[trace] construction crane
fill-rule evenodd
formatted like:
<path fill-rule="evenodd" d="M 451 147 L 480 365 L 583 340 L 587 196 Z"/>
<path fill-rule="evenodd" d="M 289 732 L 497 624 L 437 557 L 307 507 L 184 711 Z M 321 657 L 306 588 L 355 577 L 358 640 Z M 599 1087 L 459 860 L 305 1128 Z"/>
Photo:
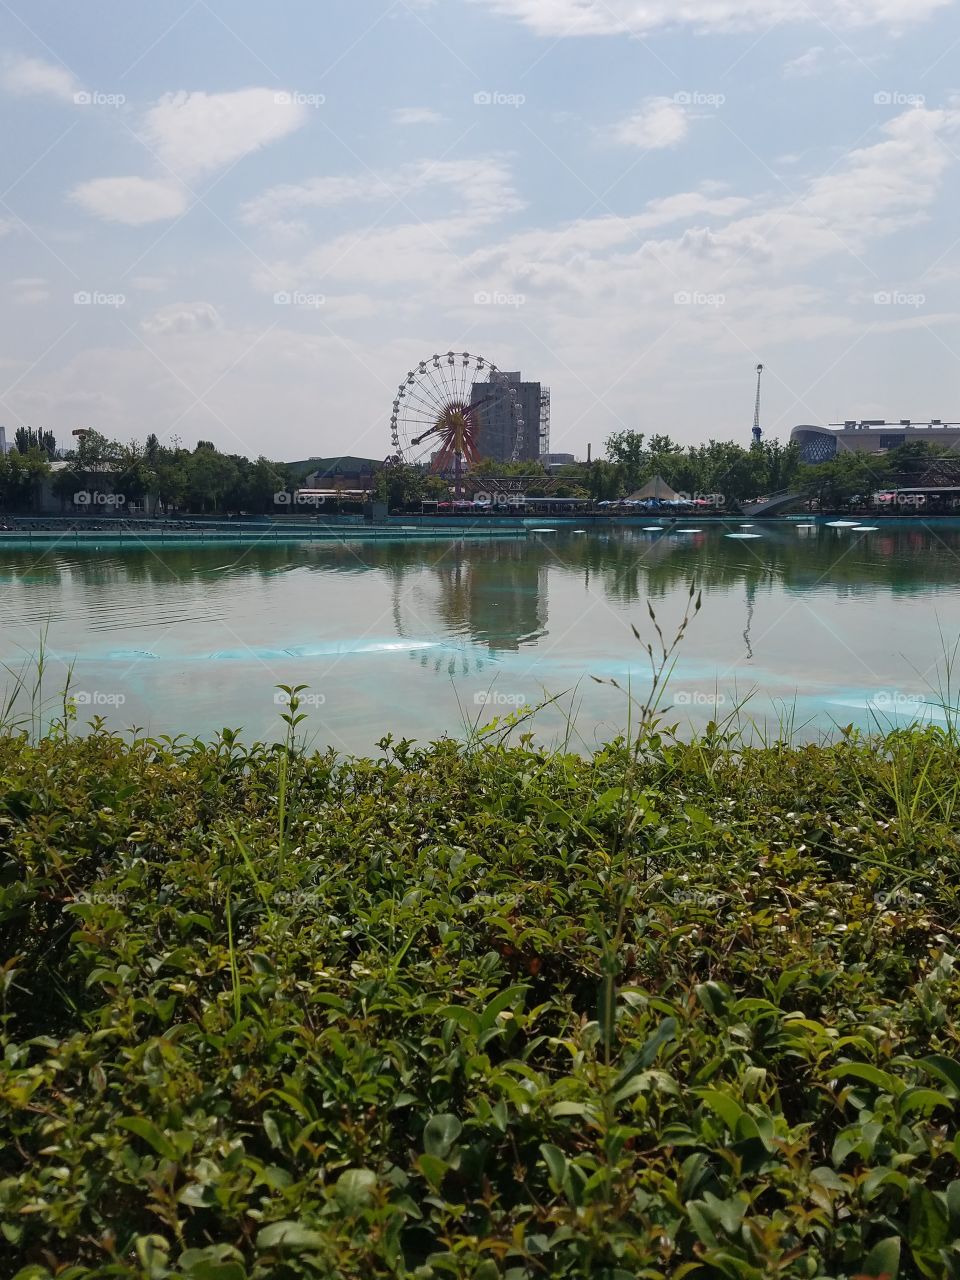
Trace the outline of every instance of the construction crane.
<path fill-rule="evenodd" d="M 761 381 L 764 366 L 761 364 L 757 364 L 757 385 L 754 420 L 752 431 L 752 441 L 754 445 L 759 445 L 762 437 L 762 432 L 760 424 L 761 392 Z"/>

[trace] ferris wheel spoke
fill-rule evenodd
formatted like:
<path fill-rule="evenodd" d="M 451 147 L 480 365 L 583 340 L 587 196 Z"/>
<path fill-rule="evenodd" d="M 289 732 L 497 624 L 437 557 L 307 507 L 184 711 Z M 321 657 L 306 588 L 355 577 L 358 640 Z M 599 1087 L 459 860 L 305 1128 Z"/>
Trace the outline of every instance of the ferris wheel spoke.
<path fill-rule="evenodd" d="M 421 382 L 405 383 L 401 386 L 398 398 L 401 402 L 404 400 L 426 400 L 428 403 L 433 397 L 433 393 L 430 387 Z"/>
<path fill-rule="evenodd" d="M 458 398 L 463 402 L 468 402 L 469 398 L 467 394 L 467 378 L 469 367 L 469 362 L 461 359 L 458 371 L 457 384 L 458 382 Z"/>
<path fill-rule="evenodd" d="M 436 422 L 441 419 L 449 401 L 439 401 L 432 398 L 426 399 L 416 396 L 408 398 L 412 414 L 427 417 L 431 421 Z"/>
<path fill-rule="evenodd" d="M 457 399 L 462 402 L 464 398 L 464 380 L 463 376 L 464 370 L 462 356 L 455 354 L 455 361 L 454 365 L 449 367 L 451 384 L 454 389 L 454 393 Z"/>
<path fill-rule="evenodd" d="M 438 470 L 445 469 L 453 464 L 456 450 L 453 440 L 446 439 L 441 445 L 436 454 L 436 465 Z"/>
<path fill-rule="evenodd" d="M 460 398 L 457 388 L 449 370 L 444 375 L 445 393 L 444 406 L 452 405 L 458 402 Z"/>
<path fill-rule="evenodd" d="M 428 425 L 424 431 L 418 431 L 415 435 L 411 437 L 411 445 L 417 445 L 429 438 L 442 439 L 445 433 L 434 425 Z"/>
<path fill-rule="evenodd" d="M 417 396 L 411 396 L 406 398 L 414 412 L 425 416 L 434 421 L 440 416 L 443 410 L 443 403 L 423 399 Z"/>
<path fill-rule="evenodd" d="M 432 395 L 429 401 L 425 402 L 423 408 L 424 410 L 434 422 L 441 420 L 450 402 L 447 397 Z"/>
<path fill-rule="evenodd" d="M 449 389 L 443 377 L 442 370 L 438 378 L 436 370 L 429 370 L 426 374 L 420 377 L 416 385 L 416 389 L 423 397 L 433 400 L 439 405 L 445 403 L 450 397 Z"/>
<path fill-rule="evenodd" d="M 411 415 L 406 420 L 409 435 L 421 435 L 429 431 L 436 432 L 440 426 L 442 420 L 435 415 L 424 417 L 415 415 Z"/>
<path fill-rule="evenodd" d="M 419 447 L 421 451 L 412 453 L 409 458 L 410 465 L 419 466 L 425 466 L 430 464 L 432 457 L 437 451 L 435 442 L 432 442 L 424 447 Z"/>
<path fill-rule="evenodd" d="M 449 356 L 447 366 L 447 380 L 451 390 L 451 398 L 456 400 L 462 402 L 462 395 L 460 375 L 460 364 L 462 357 L 456 353 L 453 353 L 453 364 L 449 363 Z"/>
<path fill-rule="evenodd" d="M 429 386 L 420 381 L 413 384 L 405 383 L 402 388 L 401 403 L 405 401 L 425 406 L 432 413 L 439 413 L 444 397 L 436 392 Z"/>
<path fill-rule="evenodd" d="M 403 461 L 409 465 L 419 465 L 429 458 L 430 452 L 435 449 L 435 441 L 430 441 L 413 444 L 413 436 L 404 442 Z"/>
<path fill-rule="evenodd" d="M 478 375 L 478 371 L 475 358 L 466 370 L 468 384 L 465 391 L 465 397 L 468 402 L 472 400 L 473 386 Z"/>
<path fill-rule="evenodd" d="M 446 370 L 445 381 L 449 389 L 449 397 L 450 401 L 460 401 L 460 395 L 457 376 L 457 367 L 448 365 Z"/>
<path fill-rule="evenodd" d="M 430 385 L 435 389 L 435 393 L 439 404 L 443 404 L 449 398 L 443 385 L 441 371 L 441 377 L 439 383 L 434 377 L 434 371 L 432 366 L 428 366 L 428 375 L 430 379 Z"/>
<path fill-rule="evenodd" d="M 420 416 L 412 414 L 406 418 L 407 423 L 412 426 L 416 426 L 418 430 L 428 428 L 437 429 L 437 420 L 435 416 Z"/>

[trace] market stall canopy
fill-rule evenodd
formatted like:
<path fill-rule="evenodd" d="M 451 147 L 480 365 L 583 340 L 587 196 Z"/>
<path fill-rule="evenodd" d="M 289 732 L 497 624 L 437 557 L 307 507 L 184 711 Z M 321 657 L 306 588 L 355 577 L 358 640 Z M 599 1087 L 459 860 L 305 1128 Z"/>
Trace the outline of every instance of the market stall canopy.
<path fill-rule="evenodd" d="M 641 501 L 653 499 L 659 501 L 679 501 L 679 496 L 675 490 L 662 479 L 661 475 L 656 475 L 647 482 L 641 489 L 630 495 L 627 501 Z"/>

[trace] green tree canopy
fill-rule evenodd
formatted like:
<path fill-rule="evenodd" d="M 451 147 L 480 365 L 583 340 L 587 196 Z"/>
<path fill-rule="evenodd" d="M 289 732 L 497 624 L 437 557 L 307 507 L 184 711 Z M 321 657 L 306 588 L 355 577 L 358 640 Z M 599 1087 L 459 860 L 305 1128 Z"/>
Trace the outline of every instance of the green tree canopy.
<path fill-rule="evenodd" d="M 28 426 L 21 426 L 16 429 L 14 436 L 14 444 L 17 451 L 21 454 L 26 455 L 32 450 L 36 450 L 42 453 L 50 460 L 54 459 L 57 451 L 56 440 L 54 434 L 48 430 L 35 429 Z"/>

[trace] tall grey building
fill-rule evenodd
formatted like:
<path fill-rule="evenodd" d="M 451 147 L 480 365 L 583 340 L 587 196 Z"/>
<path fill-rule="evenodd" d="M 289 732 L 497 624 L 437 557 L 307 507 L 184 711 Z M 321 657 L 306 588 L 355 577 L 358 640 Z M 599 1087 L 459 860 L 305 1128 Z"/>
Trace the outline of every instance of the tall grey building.
<path fill-rule="evenodd" d="M 518 371 L 505 374 L 515 395 L 523 421 L 523 437 L 521 446 L 517 453 L 518 460 L 538 461 L 549 452 L 549 420 L 550 390 L 538 382 L 525 382 Z M 514 456 L 518 426 L 513 398 L 497 388 L 494 402 L 481 408 L 479 416 L 478 446 L 482 457 L 508 463 Z M 493 391 L 489 382 L 473 383 L 470 403 L 477 406 Z"/>

